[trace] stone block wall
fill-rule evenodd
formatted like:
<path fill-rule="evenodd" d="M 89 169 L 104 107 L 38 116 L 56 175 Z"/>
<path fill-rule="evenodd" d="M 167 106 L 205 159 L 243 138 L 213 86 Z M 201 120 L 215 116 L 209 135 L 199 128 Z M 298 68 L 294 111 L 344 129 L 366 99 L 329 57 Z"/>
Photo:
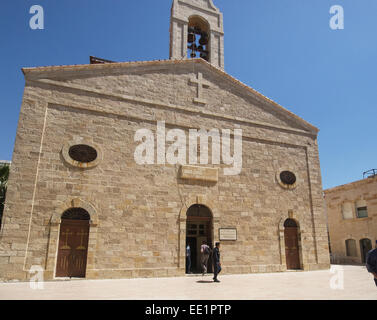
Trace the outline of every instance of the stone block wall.
<path fill-rule="evenodd" d="M 26 84 L 12 163 L 4 225 L 0 235 L 0 273 L 3 280 L 25 280 L 30 277 L 29 270 L 32 265 L 42 266 L 45 271 L 45 279 L 54 279 L 59 231 L 60 216 L 68 208 L 78 206 L 85 208 L 91 216 L 87 271 L 86 278 L 160 277 L 184 275 L 185 269 L 186 211 L 192 204 L 205 204 L 213 214 L 214 240 L 218 241 L 218 228 L 237 227 L 238 241 L 222 243 L 223 273 L 273 272 L 286 270 L 284 242 L 284 221 L 291 215 L 300 225 L 301 266 L 305 270 L 329 268 L 329 260 L 326 221 L 323 210 L 322 190 L 316 133 L 308 125 L 202 60 L 193 61 L 80 66 L 25 70 Z M 223 175 L 224 164 L 206 166 L 218 169 L 218 181 L 180 179 L 180 165 L 137 165 L 133 155 L 137 144 L 134 139 L 137 129 L 148 129 L 155 133 L 157 121 L 165 121 L 167 130 L 178 127 L 187 133 L 190 128 L 243 129 L 243 168 L 240 175 L 228 176 Z M 101 158 L 94 167 L 84 168 L 74 167 L 64 159 L 62 152 L 65 144 L 84 141 L 100 150 Z M 198 91 L 189 82 L 199 71 L 212 86 L 204 91 L 207 105 L 193 103 Z M 275 177 L 284 168 L 293 171 L 297 177 L 297 186 L 292 190 L 283 189 Z"/>
<path fill-rule="evenodd" d="M 331 251 L 334 263 L 349 264 L 362 264 L 362 255 L 360 245 L 360 239 L 369 239 L 374 249 L 377 238 L 377 177 L 372 177 L 348 184 L 325 190 L 325 200 L 328 219 L 329 234 L 330 238 Z M 368 212 L 368 217 L 362 218 L 357 218 L 356 205 L 359 200 L 364 200 L 366 204 Z M 356 241 L 356 256 L 347 256 L 346 242 L 349 238 Z M 343 203 L 350 203 L 352 210 L 352 217 L 349 219 L 344 219 L 342 209 Z"/>

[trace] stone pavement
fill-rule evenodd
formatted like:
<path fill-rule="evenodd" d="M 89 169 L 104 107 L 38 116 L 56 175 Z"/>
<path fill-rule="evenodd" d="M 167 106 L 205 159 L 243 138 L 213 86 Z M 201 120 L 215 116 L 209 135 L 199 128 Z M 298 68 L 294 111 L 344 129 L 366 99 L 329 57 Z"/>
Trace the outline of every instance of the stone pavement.
<path fill-rule="evenodd" d="M 186 299 L 191 300 L 216 300 L 231 299 L 250 300 L 259 299 L 264 300 L 287 299 L 322 299 L 326 300 L 341 299 L 368 299 L 377 300 L 377 288 L 374 283 L 371 275 L 367 273 L 365 267 L 357 266 L 334 266 L 344 268 L 344 290 L 333 290 L 330 286 L 331 278 L 340 274 L 332 274 L 329 270 L 323 271 L 277 273 L 263 274 L 235 275 L 226 275 L 218 276 L 222 283 L 213 283 L 210 275 L 204 277 L 200 276 L 191 276 L 176 278 L 105 280 L 81 280 L 44 282 L 44 289 L 35 290 L 30 288 L 30 283 L 0 283 L 0 299 L 29 299 L 33 300 L 48 299 L 116 299 L 139 300 L 163 300 L 167 299 L 178 300 Z M 334 284 L 340 284 L 333 278 Z"/>

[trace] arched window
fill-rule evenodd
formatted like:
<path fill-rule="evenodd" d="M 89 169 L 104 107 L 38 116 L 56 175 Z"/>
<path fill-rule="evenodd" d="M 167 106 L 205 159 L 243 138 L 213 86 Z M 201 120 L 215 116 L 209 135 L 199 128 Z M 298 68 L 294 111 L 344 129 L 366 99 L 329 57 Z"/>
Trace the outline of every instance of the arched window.
<path fill-rule="evenodd" d="M 357 256 L 356 245 L 356 240 L 352 239 L 348 239 L 345 241 L 346 245 L 346 255 L 349 257 L 355 257 Z"/>
<path fill-rule="evenodd" d="M 71 220 L 90 220 L 90 216 L 88 212 L 85 209 L 81 208 L 71 208 L 67 210 L 62 214 L 62 219 Z"/>
<path fill-rule="evenodd" d="M 286 228 L 288 227 L 297 228 L 297 224 L 295 220 L 291 219 L 287 219 L 284 224 L 285 229 Z"/>
<path fill-rule="evenodd" d="M 209 208 L 203 205 L 193 205 L 188 209 L 187 214 L 187 216 L 190 217 L 199 217 L 208 218 L 212 218 L 212 214 Z"/>

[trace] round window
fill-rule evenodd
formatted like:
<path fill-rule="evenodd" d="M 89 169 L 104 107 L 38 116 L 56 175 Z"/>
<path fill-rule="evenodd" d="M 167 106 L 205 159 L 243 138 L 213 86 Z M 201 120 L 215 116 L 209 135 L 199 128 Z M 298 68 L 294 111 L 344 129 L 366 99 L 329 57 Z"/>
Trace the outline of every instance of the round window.
<path fill-rule="evenodd" d="M 81 145 L 75 145 L 70 147 L 68 153 L 71 158 L 76 161 L 83 163 L 88 163 L 92 162 L 96 160 L 98 155 L 96 150 L 92 147 L 87 145 L 79 144 Z"/>
<path fill-rule="evenodd" d="M 295 184 L 296 182 L 296 178 L 295 174 L 289 171 L 284 171 L 280 173 L 280 180 L 285 184 L 290 186 Z"/>

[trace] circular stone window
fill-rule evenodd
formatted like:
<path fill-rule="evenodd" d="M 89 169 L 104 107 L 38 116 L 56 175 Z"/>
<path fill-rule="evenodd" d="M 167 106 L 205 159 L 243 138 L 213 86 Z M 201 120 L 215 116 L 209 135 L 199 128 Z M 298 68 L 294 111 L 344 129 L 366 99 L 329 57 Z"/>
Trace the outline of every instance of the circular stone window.
<path fill-rule="evenodd" d="M 101 149 L 97 146 L 93 146 L 90 142 L 82 141 L 77 141 L 78 140 L 70 142 L 69 143 L 65 143 L 62 149 L 62 157 L 69 165 L 83 169 L 91 168 L 97 166 L 102 159 L 102 154 Z"/>
<path fill-rule="evenodd" d="M 88 163 L 92 162 L 96 160 L 98 156 L 97 151 L 92 147 L 88 145 L 80 144 L 79 145 L 75 145 L 70 147 L 68 153 L 71 158 L 76 161 L 83 163 Z"/>
<path fill-rule="evenodd" d="M 276 179 L 280 186 L 286 189 L 295 189 L 297 185 L 297 178 L 296 174 L 289 170 L 279 170 L 276 174 Z"/>
<path fill-rule="evenodd" d="M 280 173 L 280 179 L 284 184 L 292 186 L 293 185 L 296 183 L 296 178 L 295 174 L 289 171 L 284 171 Z"/>

